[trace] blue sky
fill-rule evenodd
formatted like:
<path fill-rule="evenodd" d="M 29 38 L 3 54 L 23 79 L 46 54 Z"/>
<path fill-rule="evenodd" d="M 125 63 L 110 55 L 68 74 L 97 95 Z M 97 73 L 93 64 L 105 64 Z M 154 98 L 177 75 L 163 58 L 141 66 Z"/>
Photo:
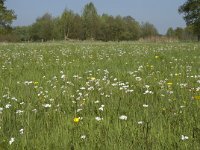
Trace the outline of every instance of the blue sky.
<path fill-rule="evenodd" d="M 178 7 L 183 4 L 187 0 L 7 0 L 6 5 L 9 9 L 13 9 L 17 15 L 17 20 L 13 24 L 14 26 L 19 25 L 29 25 L 33 23 L 37 17 L 41 16 L 45 13 L 48 12 L 54 16 L 59 16 L 63 11 L 66 8 L 70 9 L 77 13 L 81 14 L 83 10 L 84 5 L 92 1 L 96 7 L 99 14 L 106 13 L 114 16 L 118 15 L 125 16 L 129 15 L 131 16 L 141 23 L 147 21 L 155 25 L 160 33 L 165 34 L 169 26 L 174 28 L 179 27 L 185 27 L 185 23 L 181 16 L 178 12 Z"/>

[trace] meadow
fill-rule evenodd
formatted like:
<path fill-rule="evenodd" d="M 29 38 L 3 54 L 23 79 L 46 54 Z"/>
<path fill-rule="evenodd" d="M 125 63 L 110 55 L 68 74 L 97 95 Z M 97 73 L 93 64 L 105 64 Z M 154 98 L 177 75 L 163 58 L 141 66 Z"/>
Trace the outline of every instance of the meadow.
<path fill-rule="evenodd" d="M 0 44 L 0 149 L 23 150 L 65 150 L 69 149 L 74 150 L 80 149 L 87 150 L 130 150 L 151 149 L 155 150 L 166 149 L 172 150 L 177 149 L 192 149 L 190 150 L 200 149 L 200 43 L 158 43 L 126 42 L 109 42 L 105 43 L 101 42 L 53 42 L 51 43 L 26 43 L 10 44 L 4 43 Z"/>

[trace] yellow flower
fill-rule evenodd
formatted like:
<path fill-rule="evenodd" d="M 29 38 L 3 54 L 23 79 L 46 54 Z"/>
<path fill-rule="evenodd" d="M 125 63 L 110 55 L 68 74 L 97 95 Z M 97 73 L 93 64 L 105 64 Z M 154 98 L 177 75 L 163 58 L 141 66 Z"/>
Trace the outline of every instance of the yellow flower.
<path fill-rule="evenodd" d="M 200 96 L 194 96 L 195 101 L 196 100 L 200 100 Z"/>
<path fill-rule="evenodd" d="M 155 56 L 156 59 L 160 58 L 158 57 L 160 56 Z"/>
<path fill-rule="evenodd" d="M 91 80 L 95 80 L 96 78 L 95 77 L 91 77 Z"/>
<path fill-rule="evenodd" d="M 40 83 L 36 81 L 35 80 L 34 85 L 38 85 Z"/>
<path fill-rule="evenodd" d="M 75 117 L 74 120 L 75 123 L 78 123 L 80 120 L 80 118 Z"/>
<path fill-rule="evenodd" d="M 167 85 L 170 86 L 174 83 L 171 82 L 168 82 Z"/>

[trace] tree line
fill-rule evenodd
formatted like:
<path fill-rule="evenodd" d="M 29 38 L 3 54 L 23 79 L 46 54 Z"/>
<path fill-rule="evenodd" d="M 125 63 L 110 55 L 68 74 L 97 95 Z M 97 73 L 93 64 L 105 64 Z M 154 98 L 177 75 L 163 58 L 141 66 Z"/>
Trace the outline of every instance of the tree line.
<path fill-rule="evenodd" d="M 46 13 L 42 16 L 37 18 L 35 22 L 31 25 L 27 26 L 19 26 L 12 28 L 10 26 L 13 20 L 16 19 L 16 16 L 12 10 L 7 10 L 4 4 L 5 0 L 0 0 L 0 41 L 6 40 L 9 41 L 38 41 L 61 40 L 68 40 L 72 39 L 79 40 L 90 40 L 113 41 L 130 41 L 137 40 L 143 38 L 143 39 L 151 37 L 160 36 L 155 26 L 149 22 L 141 23 L 141 24 L 132 17 L 128 16 L 123 17 L 119 15 L 118 16 L 114 16 L 106 14 L 99 15 L 93 3 L 91 2 L 85 5 L 83 11 L 81 15 L 75 13 L 71 10 L 65 9 L 61 15 L 57 17 L 53 17 L 50 13 Z M 189 0 L 179 8 L 179 13 L 184 13 L 184 18 L 188 26 L 185 28 L 181 28 L 179 27 L 175 29 L 169 28 L 165 36 L 168 38 L 172 38 L 182 40 L 194 40 L 200 37 L 199 27 L 200 11 L 200 0 Z"/>
<path fill-rule="evenodd" d="M 37 18 L 33 24 L 29 26 L 22 26 L 14 27 L 12 33 L 11 37 L 21 41 L 33 41 L 64 40 L 68 40 L 72 39 L 81 40 L 90 40 L 113 41 L 122 41 L 137 40 L 142 37 L 143 38 L 151 36 L 155 36 L 158 35 L 158 31 L 154 25 L 148 22 L 143 23 L 141 24 L 134 19 L 133 17 L 129 16 L 121 17 L 123 16 L 114 16 L 106 14 L 99 15 L 93 3 L 86 4 L 81 15 L 75 13 L 71 10 L 65 9 L 61 15 L 57 17 L 53 17 L 50 13 L 46 13 L 42 16 Z"/>
<path fill-rule="evenodd" d="M 193 41 L 197 40 L 197 37 L 194 31 L 193 32 L 193 28 L 192 26 L 188 26 L 184 28 L 178 27 L 174 29 L 172 27 L 168 28 L 167 32 L 166 33 L 166 37 L 168 38 L 175 39 L 183 41 L 189 41 L 187 40 Z"/>

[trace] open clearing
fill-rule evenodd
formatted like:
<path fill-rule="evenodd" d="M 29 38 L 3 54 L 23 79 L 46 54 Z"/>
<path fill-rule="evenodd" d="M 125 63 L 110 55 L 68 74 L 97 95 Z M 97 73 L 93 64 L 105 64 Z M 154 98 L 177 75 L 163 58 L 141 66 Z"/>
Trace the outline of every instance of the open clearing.
<path fill-rule="evenodd" d="M 131 149 L 200 149 L 200 44 L 196 43 L 154 43 L 112 42 L 104 43 L 96 42 L 92 43 L 86 42 L 67 43 L 59 42 L 57 43 L 1 44 L 0 48 L 0 149 L 53 149 L 100 149 L 104 150 Z"/>

